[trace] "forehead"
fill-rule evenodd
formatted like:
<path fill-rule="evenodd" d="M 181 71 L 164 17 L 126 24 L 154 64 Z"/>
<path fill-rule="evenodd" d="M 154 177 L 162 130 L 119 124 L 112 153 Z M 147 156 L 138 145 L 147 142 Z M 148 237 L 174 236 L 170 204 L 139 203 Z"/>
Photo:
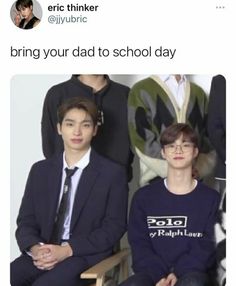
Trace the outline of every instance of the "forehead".
<path fill-rule="evenodd" d="M 174 141 L 175 142 L 191 142 L 191 141 L 190 137 L 185 134 L 181 133 Z"/>
<path fill-rule="evenodd" d="M 73 108 L 66 112 L 66 113 L 64 117 L 63 121 L 68 120 L 79 121 L 79 122 L 87 120 L 85 121 L 92 121 L 92 118 L 88 112 L 83 109 Z"/>
<path fill-rule="evenodd" d="M 31 7 L 32 6 L 20 5 L 18 7 L 19 10 L 23 10 Z"/>

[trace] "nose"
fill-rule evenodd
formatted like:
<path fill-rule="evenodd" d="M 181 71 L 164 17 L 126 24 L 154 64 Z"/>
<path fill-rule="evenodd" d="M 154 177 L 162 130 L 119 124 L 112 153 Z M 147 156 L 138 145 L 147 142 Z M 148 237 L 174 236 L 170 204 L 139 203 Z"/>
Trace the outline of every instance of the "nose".
<path fill-rule="evenodd" d="M 180 145 L 176 145 L 175 148 L 175 153 L 183 153 L 182 146 Z"/>
<path fill-rule="evenodd" d="M 78 124 L 77 126 L 75 126 L 73 131 L 74 135 L 78 135 L 76 136 L 81 135 L 81 128 Z"/>

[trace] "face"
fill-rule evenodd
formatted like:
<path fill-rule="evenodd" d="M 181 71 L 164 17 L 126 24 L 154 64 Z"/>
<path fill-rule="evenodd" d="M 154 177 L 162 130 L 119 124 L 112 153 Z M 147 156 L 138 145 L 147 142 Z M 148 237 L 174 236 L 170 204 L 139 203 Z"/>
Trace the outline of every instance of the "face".
<path fill-rule="evenodd" d="M 33 13 L 33 8 L 32 6 L 28 7 L 24 7 L 20 6 L 20 10 L 19 11 L 21 15 L 21 17 L 27 20 L 31 18 Z"/>
<path fill-rule="evenodd" d="M 186 140 L 183 140 L 183 135 L 181 135 L 176 141 L 172 143 L 164 146 L 162 150 L 162 154 L 163 158 L 167 160 L 169 167 L 176 169 L 183 169 L 191 167 L 192 169 L 193 160 L 197 157 L 198 153 L 198 148 L 194 146 L 194 144 Z"/>
<path fill-rule="evenodd" d="M 85 111 L 81 109 L 74 108 L 68 111 L 65 116 L 63 120 L 61 125 L 59 124 L 57 125 L 58 129 L 58 133 L 61 135 L 64 142 L 64 147 L 66 151 L 85 151 L 89 149 L 91 140 L 96 134 L 97 128 L 94 124 L 90 115 Z"/>

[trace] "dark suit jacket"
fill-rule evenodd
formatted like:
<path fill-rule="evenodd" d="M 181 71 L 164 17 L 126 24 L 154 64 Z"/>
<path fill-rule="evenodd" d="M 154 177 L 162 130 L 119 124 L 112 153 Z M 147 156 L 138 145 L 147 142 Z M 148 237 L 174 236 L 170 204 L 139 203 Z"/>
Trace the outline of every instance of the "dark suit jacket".
<path fill-rule="evenodd" d="M 209 99 L 208 120 L 208 129 L 209 137 L 213 145 L 217 152 L 218 158 L 216 169 L 216 176 L 221 178 L 225 178 L 226 174 L 226 167 L 225 163 L 226 159 L 226 82 L 225 78 L 221 75 L 216 75 L 218 76 L 213 77 L 211 85 L 210 95 Z"/>
<path fill-rule="evenodd" d="M 119 165 L 99 155 L 92 149 L 89 165 L 83 171 L 79 184 L 74 203 L 72 217 L 69 243 L 72 247 L 74 256 L 80 256 L 86 259 L 89 265 L 92 265 L 110 254 L 114 246 L 122 236 L 126 229 L 127 203 L 128 191 L 126 174 L 125 169 Z M 50 159 L 41 161 L 34 164 L 31 169 L 17 220 L 18 227 L 16 233 L 17 241 L 21 251 L 23 252 L 33 245 L 39 242 L 50 243 L 50 238 L 52 233 L 60 191 L 63 163 L 62 154 L 54 156 Z"/>

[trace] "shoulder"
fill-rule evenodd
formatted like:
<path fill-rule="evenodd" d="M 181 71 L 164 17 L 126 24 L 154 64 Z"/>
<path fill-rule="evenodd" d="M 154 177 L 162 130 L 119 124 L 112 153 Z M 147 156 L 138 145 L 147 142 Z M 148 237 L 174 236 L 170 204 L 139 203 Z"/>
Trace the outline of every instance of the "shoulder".
<path fill-rule="evenodd" d="M 149 87 L 150 85 L 152 86 L 156 84 L 154 80 L 150 77 L 146 77 L 148 78 L 145 78 L 135 83 L 131 89 L 131 91 L 135 91 L 145 88 Z"/>
<path fill-rule="evenodd" d="M 105 157 L 99 154 L 93 149 L 92 148 L 90 160 L 92 164 L 97 168 L 98 168 L 104 172 L 104 174 L 108 174 L 106 175 L 116 172 L 126 172 L 126 168 L 120 164 L 117 163 L 108 158 Z"/>
<path fill-rule="evenodd" d="M 44 159 L 36 162 L 32 165 L 31 170 L 31 172 L 41 172 L 46 171 L 50 168 L 54 168 L 54 167 L 59 165 L 62 164 L 63 160 L 62 153 L 61 154 L 57 154 L 53 156 L 48 159 Z"/>
<path fill-rule="evenodd" d="M 211 79 L 214 81 L 218 81 L 225 82 L 226 80 L 224 76 L 220 74 L 215 76 Z"/>
<path fill-rule="evenodd" d="M 135 194 L 134 195 L 133 200 L 135 200 L 140 201 L 144 203 L 153 201 L 155 198 L 159 196 L 164 187 L 164 183 L 163 179 L 153 183 L 145 186 L 137 190 Z"/>
<path fill-rule="evenodd" d="M 130 102 L 134 101 L 135 102 L 140 98 L 149 100 L 151 97 L 151 100 L 155 102 L 156 101 L 159 94 L 163 92 L 163 87 L 156 81 L 153 78 L 149 77 L 148 77 L 134 84 L 134 85 L 131 89 L 129 98 Z"/>
<path fill-rule="evenodd" d="M 74 82 L 74 80 L 72 76 L 70 79 L 60 83 L 52 86 L 48 91 L 47 93 L 47 97 L 54 97 L 52 98 L 60 97 L 62 93 L 68 90 L 68 88 L 70 88 L 75 85 Z"/>
<path fill-rule="evenodd" d="M 204 197 L 205 202 L 206 201 L 215 201 L 217 204 L 220 200 L 220 194 L 214 189 L 209 187 L 203 183 L 202 182 L 198 182 L 198 184 L 199 194 L 203 197 Z"/>
<path fill-rule="evenodd" d="M 212 79 L 212 81 L 211 86 L 215 86 L 216 90 L 218 89 L 216 88 L 224 89 L 224 92 L 225 94 L 226 80 L 224 76 L 219 74 L 219 75 L 214 76 Z M 222 93 L 222 91 L 221 89 L 219 93 Z"/>
<path fill-rule="evenodd" d="M 121 95 L 124 94 L 127 96 L 129 92 L 130 88 L 127 86 L 120 83 L 116 82 L 112 80 L 110 80 L 110 88 L 115 90 L 121 94 Z"/>
<path fill-rule="evenodd" d="M 201 87 L 195 83 L 194 82 L 190 82 L 190 87 L 191 93 L 197 96 L 201 96 L 206 97 L 206 94 L 202 88 L 203 87 Z"/>
<path fill-rule="evenodd" d="M 40 23 L 40 19 L 35 16 L 34 17 L 34 22 L 33 27 L 35 27 Z"/>

